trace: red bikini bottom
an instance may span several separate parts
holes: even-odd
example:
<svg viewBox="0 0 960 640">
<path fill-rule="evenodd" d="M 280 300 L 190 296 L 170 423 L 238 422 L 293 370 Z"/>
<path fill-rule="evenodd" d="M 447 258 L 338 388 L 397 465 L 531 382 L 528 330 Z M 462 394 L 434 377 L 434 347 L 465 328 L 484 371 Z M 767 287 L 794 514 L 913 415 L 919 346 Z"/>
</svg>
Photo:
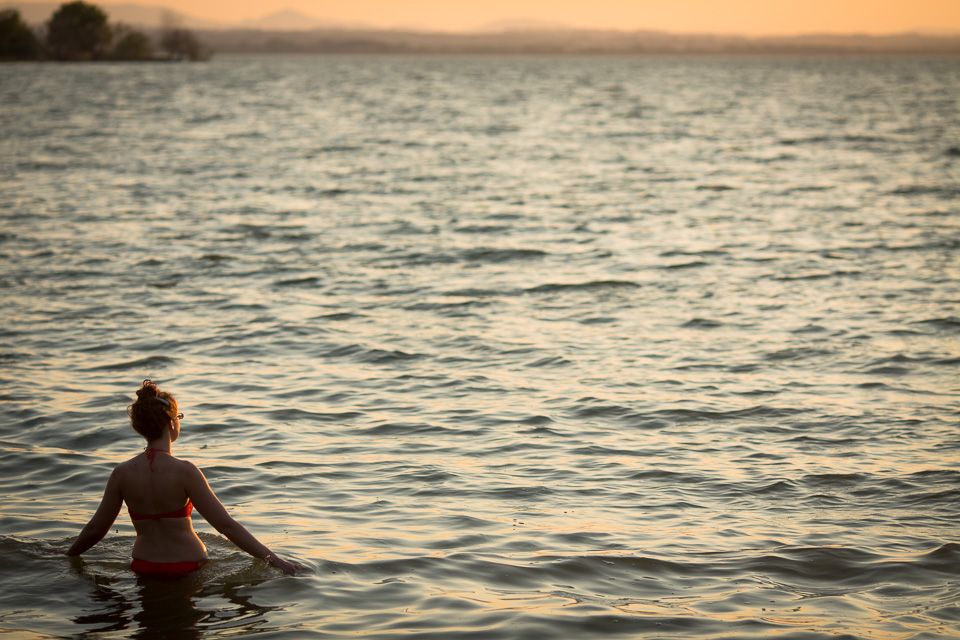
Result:
<svg viewBox="0 0 960 640">
<path fill-rule="evenodd" d="M 201 568 L 207 561 L 159 562 L 149 561 L 137 559 L 133 559 L 130 565 L 131 570 L 139 575 L 161 576 L 168 577 L 178 577 L 186 575 Z"/>
</svg>

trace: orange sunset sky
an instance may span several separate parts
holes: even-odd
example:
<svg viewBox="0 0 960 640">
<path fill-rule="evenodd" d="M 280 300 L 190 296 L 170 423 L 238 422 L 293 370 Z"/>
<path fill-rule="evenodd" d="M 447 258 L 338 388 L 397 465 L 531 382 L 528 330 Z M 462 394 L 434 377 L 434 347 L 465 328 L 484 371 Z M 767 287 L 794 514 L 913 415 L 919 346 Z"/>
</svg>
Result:
<svg viewBox="0 0 960 640">
<path fill-rule="evenodd" d="M 409 27 L 428 30 L 465 31 L 503 20 L 532 20 L 557 23 L 568 27 L 630 30 L 651 29 L 679 32 L 733 33 L 747 35 L 782 35 L 804 33 L 862 33 L 879 34 L 912 31 L 959 33 L 960 29 L 960 0 L 348 0 L 104 0 L 101 5 L 126 3 L 164 6 L 198 18 L 235 22 L 257 18 L 282 9 L 292 9 L 320 19 L 382 27 Z"/>
</svg>

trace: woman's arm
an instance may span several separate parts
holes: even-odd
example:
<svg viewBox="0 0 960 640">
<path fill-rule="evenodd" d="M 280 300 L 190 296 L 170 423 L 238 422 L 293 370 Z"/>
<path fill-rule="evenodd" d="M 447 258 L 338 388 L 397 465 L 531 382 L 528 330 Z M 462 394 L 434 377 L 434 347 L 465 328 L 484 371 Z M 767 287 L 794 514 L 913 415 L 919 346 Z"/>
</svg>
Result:
<svg viewBox="0 0 960 640">
<path fill-rule="evenodd" d="M 106 534 L 118 515 L 123 503 L 119 482 L 117 469 L 115 468 L 108 479 L 106 487 L 98 509 L 90 520 L 84 527 L 70 548 L 66 551 L 67 555 L 75 556 L 83 553 L 98 543 Z"/>
<path fill-rule="evenodd" d="M 190 470 L 187 477 L 186 486 L 187 493 L 198 512 L 217 530 L 242 550 L 255 557 L 266 559 L 272 565 L 291 575 L 304 567 L 287 562 L 272 552 L 242 525 L 230 516 L 209 485 L 200 469 L 188 462 Z"/>
</svg>

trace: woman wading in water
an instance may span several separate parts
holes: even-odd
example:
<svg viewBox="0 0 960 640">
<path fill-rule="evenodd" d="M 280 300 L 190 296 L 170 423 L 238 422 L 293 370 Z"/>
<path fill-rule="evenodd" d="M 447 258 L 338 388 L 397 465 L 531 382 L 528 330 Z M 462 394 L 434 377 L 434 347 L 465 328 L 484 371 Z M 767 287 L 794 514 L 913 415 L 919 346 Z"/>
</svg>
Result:
<svg viewBox="0 0 960 640">
<path fill-rule="evenodd" d="M 137 399 L 127 410 L 133 427 L 148 443 L 145 451 L 114 468 L 98 509 L 66 553 L 71 556 L 80 555 L 98 543 L 110 529 L 125 502 L 137 533 L 132 553 L 131 569 L 139 575 L 181 576 L 196 570 L 208 561 L 207 550 L 193 528 L 190 515 L 194 507 L 218 531 L 246 553 L 263 559 L 290 575 L 303 567 L 289 563 L 270 551 L 228 513 L 208 484 L 202 472 L 192 463 L 171 456 L 171 446 L 180 436 L 180 421 L 183 417 L 172 394 L 161 390 L 150 380 L 145 380 L 137 393 Z"/>
</svg>

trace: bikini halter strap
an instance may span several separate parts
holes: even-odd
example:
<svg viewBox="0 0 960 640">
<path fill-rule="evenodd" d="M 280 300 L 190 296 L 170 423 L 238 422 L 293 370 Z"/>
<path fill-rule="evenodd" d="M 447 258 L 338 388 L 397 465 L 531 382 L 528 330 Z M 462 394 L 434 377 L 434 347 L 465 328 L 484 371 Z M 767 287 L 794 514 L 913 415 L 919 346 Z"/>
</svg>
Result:
<svg viewBox="0 0 960 640">
<path fill-rule="evenodd" d="M 153 461 L 157 452 L 164 453 L 168 455 L 171 455 L 169 451 L 153 448 L 146 449 L 146 454 L 149 462 L 151 473 L 152 471 L 152 467 Z"/>
</svg>

